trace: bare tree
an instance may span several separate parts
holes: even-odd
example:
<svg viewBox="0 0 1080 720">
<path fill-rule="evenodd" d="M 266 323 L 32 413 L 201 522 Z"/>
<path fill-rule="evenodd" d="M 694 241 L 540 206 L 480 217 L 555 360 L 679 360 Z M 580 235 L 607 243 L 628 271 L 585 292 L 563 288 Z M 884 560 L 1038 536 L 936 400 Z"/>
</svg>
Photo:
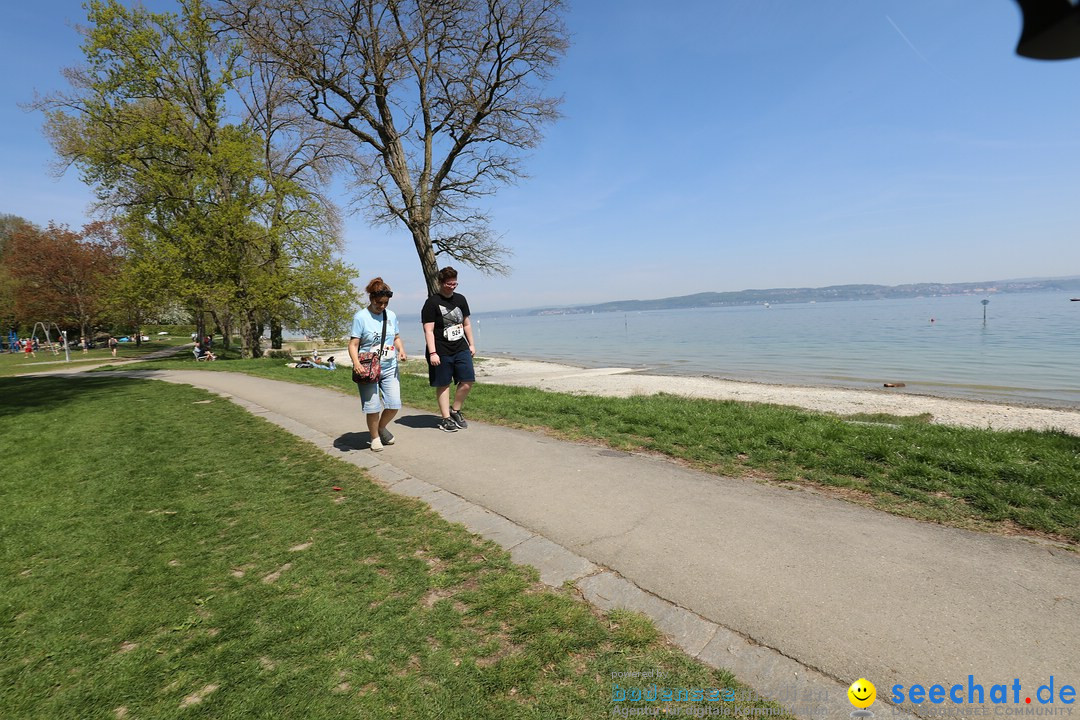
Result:
<svg viewBox="0 0 1080 720">
<path fill-rule="evenodd" d="M 285 69 L 290 97 L 313 118 L 350 136 L 360 147 L 354 164 L 357 193 L 377 222 L 402 223 L 410 230 L 430 293 L 437 291 L 437 256 L 443 255 L 489 272 L 505 272 L 506 249 L 492 236 L 487 215 L 474 205 L 478 199 L 521 176 L 520 152 L 538 145 L 543 124 L 556 120 L 560 98 L 544 97 L 539 88 L 567 47 L 563 0 L 219 0 L 222 20 L 242 36 L 254 55 Z"/>
<path fill-rule="evenodd" d="M 262 223 L 270 231 L 268 265 L 278 265 L 289 261 L 280 233 L 281 228 L 294 228 L 292 240 L 300 241 L 297 228 L 335 239 L 334 248 L 340 251 L 340 218 L 334 202 L 323 193 L 334 172 L 352 160 L 351 145 L 343 134 L 311 117 L 293 102 L 287 92 L 288 82 L 282 66 L 257 56 L 250 47 L 243 47 L 245 70 L 237 77 L 236 90 L 245 111 L 245 122 L 256 129 L 262 141 L 261 150 L 268 184 L 272 191 L 272 201 L 264 205 Z M 276 295 L 268 298 L 271 347 L 281 349 L 283 342 L 283 324 L 287 322 L 292 327 L 312 327 L 324 314 L 279 287 Z M 295 186 L 304 190 L 304 197 L 318 202 L 297 202 L 298 196 L 289 190 Z"/>
</svg>

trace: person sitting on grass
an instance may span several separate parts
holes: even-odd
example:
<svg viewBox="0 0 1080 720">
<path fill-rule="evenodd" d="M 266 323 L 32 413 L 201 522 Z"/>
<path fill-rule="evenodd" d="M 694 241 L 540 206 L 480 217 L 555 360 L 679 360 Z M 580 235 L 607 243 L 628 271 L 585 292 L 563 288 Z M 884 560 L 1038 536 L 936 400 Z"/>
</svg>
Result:
<svg viewBox="0 0 1080 720">
<path fill-rule="evenodd" d="M 204 344 L 200 343 L 195 350 L 199 359 L 204 359 L 208 361 L 212 361 L 216 360 L 216 357 Z"/>
</svg>

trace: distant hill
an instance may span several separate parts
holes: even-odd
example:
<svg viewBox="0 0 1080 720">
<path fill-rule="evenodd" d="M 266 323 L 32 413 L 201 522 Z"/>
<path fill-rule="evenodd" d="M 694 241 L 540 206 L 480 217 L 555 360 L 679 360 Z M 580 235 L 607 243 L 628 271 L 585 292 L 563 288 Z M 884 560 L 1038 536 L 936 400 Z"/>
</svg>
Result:
<svg viewBox="0 0 1080 720">
<path fill-rule="evenodd" d="M 841 285 L 818 288 L 794 288 L 752 289 L 729 292 L 705 292 L 682 296 L 644 300 L 625 300 L 589 305 L 533 309 L 517 313 L 533 315 L 568 314 L 718 307 L 745 305 L 820 302 L 960 295 L 975 295 L 986 296 L 1005 293 L 1056 291 L 1076 295 L 1080 294 L 1080 275 L 1072 277 L 993 281 L 964 283 L 923 283 L 892 286 L 874 285 Z"/>
</svg>

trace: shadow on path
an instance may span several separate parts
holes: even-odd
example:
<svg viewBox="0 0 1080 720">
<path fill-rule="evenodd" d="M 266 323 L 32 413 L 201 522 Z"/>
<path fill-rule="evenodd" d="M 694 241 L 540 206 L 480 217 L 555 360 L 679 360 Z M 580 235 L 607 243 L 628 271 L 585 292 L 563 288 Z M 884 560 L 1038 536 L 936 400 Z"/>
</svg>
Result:
<svg viewBox="0 0 1080 720">
<path fill-rule="evenodd" d="M 437 415 L 429 414 L 417 415 L 402 416 L 396 419 L 395 422 L 409 428 L 422 429 L 438 429 L 440 419 Z"/>
<path fill-rule="evenodd" d="M 368 432 L 347 432 L 334 439 L 333 444 L 334 448 L 343 452 L 367 449 L 370 443 L 370 437 Z"/>
</svg>

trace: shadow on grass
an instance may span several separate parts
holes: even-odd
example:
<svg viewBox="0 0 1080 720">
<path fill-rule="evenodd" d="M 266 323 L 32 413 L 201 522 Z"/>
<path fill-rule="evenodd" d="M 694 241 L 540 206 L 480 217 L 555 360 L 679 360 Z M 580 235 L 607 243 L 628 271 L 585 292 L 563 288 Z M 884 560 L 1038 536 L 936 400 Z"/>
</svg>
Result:
<svg viewBox="0 0 1080 720">
<path fill-rule="evenodd" d="M 0 378 L 0 416 L 21 415 L 41 411 L 46 411 L 58 406 L 70 404 L 77 398 L 81 399 L 112 394 L 134 381 L 130 378 L 98 374 L 92 375 L 80 373 L 75 375 L 10 378 Z M 117 407 L 118 411 L 123 411 L 123 407 Z"/>
</svg>

